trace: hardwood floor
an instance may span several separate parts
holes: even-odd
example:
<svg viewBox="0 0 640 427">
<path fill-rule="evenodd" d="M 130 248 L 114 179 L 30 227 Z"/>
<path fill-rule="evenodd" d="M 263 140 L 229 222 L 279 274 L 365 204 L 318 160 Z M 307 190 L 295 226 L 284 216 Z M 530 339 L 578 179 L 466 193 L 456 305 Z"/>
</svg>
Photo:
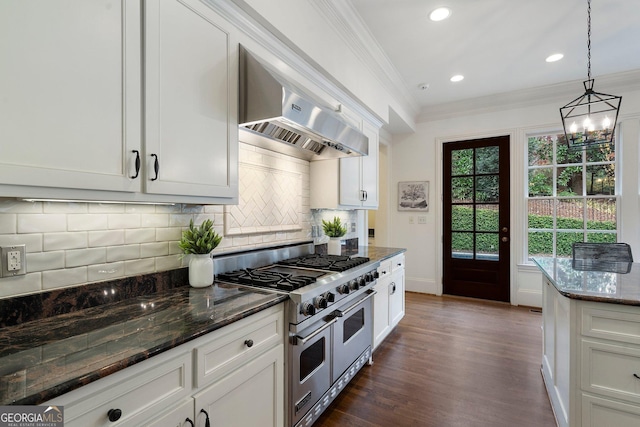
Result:
<svg viewBox="0 0 640 427">
<path fill-rule="evenodd" d="M 529 309 L 505 304 L 448 297 L 439 297 L 414 293 L 406 293 L 406 316 L 373 355 L 374 365 L 364 367 L 315 424 L 314 427 L 433 426 L 551 427 L 556 425 L 540 372 L 542 337 L 540 313 L 532 313 Z"/>
</svg>

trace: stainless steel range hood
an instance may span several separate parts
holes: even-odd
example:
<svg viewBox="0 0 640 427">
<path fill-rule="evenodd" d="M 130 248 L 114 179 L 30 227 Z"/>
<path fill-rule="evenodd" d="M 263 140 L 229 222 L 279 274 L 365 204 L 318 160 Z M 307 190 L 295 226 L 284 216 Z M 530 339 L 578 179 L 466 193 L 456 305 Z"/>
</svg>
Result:
<svg viewBox="0 0 640 427">
<path fill-rule="evenodd" d="M 336 112 L 320 106 L 301 90 L 290 83 L 283 77 L 249 53 L 241 45 L 240 50 L 240 98 L 239 131 L 240 141 L 303 159 L 308 160 L 368 155 L 368 138 L 358 130 L 346 123 Z"/>
</svg>

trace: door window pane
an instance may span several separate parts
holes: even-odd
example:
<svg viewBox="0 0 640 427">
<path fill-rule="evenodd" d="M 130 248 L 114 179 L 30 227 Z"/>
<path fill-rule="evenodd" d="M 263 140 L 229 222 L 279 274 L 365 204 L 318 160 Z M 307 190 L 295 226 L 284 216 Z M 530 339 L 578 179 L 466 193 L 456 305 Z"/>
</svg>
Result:
<svg viewBox="0 0 640 427">
<path fill-rule="evenodd" d="M 468 232 L 469 233 L 459 232 L 451 232 L 452 240 L 452 258 L 459 258 L 472 259 L 473 255 L 474 233 Z"/>
<path fill-rule="evenodd" d="M 476 231 L 493 231 L 497 232 L 499 229 L 499 205 L 476 205 Z"/>
<path fill-rule="evenodd" d="M 478 233 L 476 236 L 476 259 L 496 261 L 500 260 L 499 259 L 498 251 L 499 249 L 499 235 L 496 233 Z"/>
<path fill-rule="evenodd" d="M 345 343 L 359 331 L 363 329 L 364 325 L 364 308 L 362 308 L 353 314 L 349 316 L 349 318 L 344 321 L 343 328 L 343 344 Z"/>
<path fill-rule="evenodd" d="M 473 149 L 465 149 L 461 150 L 454 150 L 451 152 L 452 156 L 451 171 L 452 176 L 461 175 L 469 175 L 473 174 Z"/>
<path fill-rule="evenodd" d="M 499 146 L 492 146 L 490 147 L 476 148 L 476 174 L 481 174 L 498 173 L 499 169 Z"/>
<path fill-rule="evenodd" d="M 468 202 L 472 202 L 473 194 L 473 177 L 460 177 L 451 179 L 452 191 L 452 203 Z"/>
<path fill-rule="evenodd" d="M 451 230 L 456 231 L 473 231 L 473 206 L 452 206 Z"/>
<path fill-rule="evenodd" d="M 476 176 L 476 201 L 481 202 L 498 202 L 499 194 L 499 183 L 497 175 L 491 175 L 487 176 Z"/>
</svg>

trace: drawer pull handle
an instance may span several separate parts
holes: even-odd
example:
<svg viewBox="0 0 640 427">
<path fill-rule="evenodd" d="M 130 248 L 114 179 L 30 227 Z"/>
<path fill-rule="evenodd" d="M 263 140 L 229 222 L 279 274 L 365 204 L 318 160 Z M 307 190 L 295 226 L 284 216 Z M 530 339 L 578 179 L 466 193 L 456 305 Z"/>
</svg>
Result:
<svg viewBox="0 0 640 427">
<path fill-rule="evenodd" d="M 251 348 L 254 344 L 253 340 L 249 339 L 247 340 L 245 340 L 244 344 L 249 348 Z"/>
<path fill-rule="evenodd" d="M 205 423 L 205 427 L 210 427 L 210 421 L 208 413 L 203 409 L 202 408 L 200 412 L 205 414 L 206 418 Z"/>
<path fill-rule="evenodd" d="M 122 411 L 119 409 L 110 409 L 107 414 L 108 416 L 109 421 L 113 422 L 117 421 L 121 418 L 122 414 Z"/>
<path fill-rule="evenodd" d="M 193 421 L 188 418 L 186 418 L 185 422 L 190 424 L 192 426 L 190 427 L 195 427 L 194 423 L 193 422 Z"/>
<path fill-rule="evenodd" d="M 633 376 L 638 379 L 640 379 L 640 376 L 638 374 L 634 373 Z"/>
</svg>

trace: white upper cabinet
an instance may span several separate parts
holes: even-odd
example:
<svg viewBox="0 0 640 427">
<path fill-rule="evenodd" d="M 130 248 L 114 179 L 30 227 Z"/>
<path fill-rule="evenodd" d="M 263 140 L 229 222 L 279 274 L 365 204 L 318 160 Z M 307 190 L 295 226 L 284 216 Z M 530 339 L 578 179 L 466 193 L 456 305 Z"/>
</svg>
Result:
<svg viewBox="0 0 640 427">
<path fill-rule="evenodd" d="M 4 59 L 0 72 L 0 139 L 3 145 L 0 160 L 0 196 L 96 199 L 100 200 L 233 203 L 237 198 L 238 151 L 237 144 L 237 80 L 238 46 L 225 21 L 198 0 L 148 0 L 142 5 L 141 1 L 59 0 L 44 1 L 6 0 L 0 3 L 0 53 Z"/>
<path fill-rule="evenodd" d="M 140 4 L 134 1 L 112 2 L 77 0 L 58 1 L 4 0 L 0 3 L 0 55 L 3 59 L 0 68 L 0 140 L 3 146 L 0 161 L 0 184 L 124 191 L 138 191 L 139 183 L 129 177 L 135 174 L 135 150 L 140 151 L 140 101 L 141 85 L 140 62 Z"/>
<path fill-rule="evenodd" d="M 237 190 L 234 180 L 237 175 L 236 166 L 230 164 L 229 157 L 237 158 L 237 144 L 238 136 L 237 113 L 238 44 L 227 29 L 230 25 L 197 0 L 148 0 L 146 5 L 145 74 L 145 109 L 146 123 L 145 140 L 146 168 L 145 191 L 151 193 L 203 196 L 234 197 Z"/>
<path fill-rule="evenodd" d="M 310 169 L 310 204 L 312 209 L 377 209 L 378 205 L 379 143 L 378 129 L 364 121 L 363 126 L 358 126 L 369 139 L 369 152 L 368 156 L 346 158 L 316 161 L 311 162 Z"/>
</svg>

